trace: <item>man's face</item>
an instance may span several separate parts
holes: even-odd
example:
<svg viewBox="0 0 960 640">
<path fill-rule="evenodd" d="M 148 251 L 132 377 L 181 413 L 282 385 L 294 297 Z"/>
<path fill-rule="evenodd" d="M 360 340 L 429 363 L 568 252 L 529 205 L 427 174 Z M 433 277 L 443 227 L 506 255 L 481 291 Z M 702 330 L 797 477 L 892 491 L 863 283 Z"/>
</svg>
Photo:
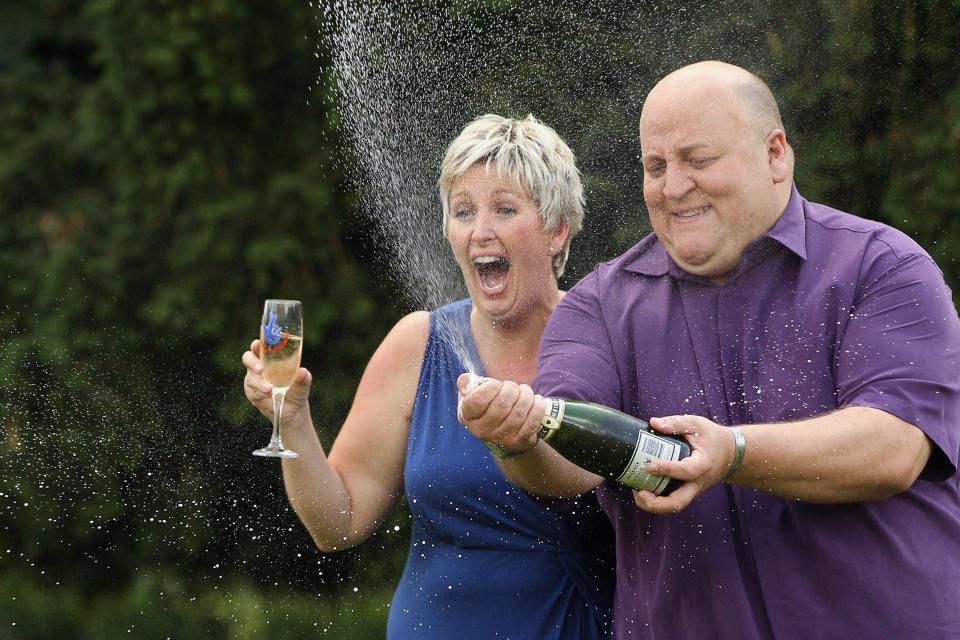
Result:
<svg viewBox="0 0 960 640">
<path fill-rule="evenodd" d="M 685 271 L 722 283 L 739 262 L 745 246 L 771 228 L 780 213 L 768 151 L 769 145 L 759 127 L 747 121 L 743 105 L 731 90 L 708 83 L 664 83 L 654 88 L 644 106 L 640 123 L 640 134 L 644 172 L 644 197 L 654 231 L 670 256 Z"/>
</svg>

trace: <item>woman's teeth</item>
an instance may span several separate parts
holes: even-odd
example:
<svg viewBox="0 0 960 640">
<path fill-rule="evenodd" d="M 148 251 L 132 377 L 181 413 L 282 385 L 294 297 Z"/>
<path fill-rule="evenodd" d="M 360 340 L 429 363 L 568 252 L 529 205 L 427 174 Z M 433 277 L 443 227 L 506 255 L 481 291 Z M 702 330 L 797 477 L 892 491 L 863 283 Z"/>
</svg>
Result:
<svg viewBox="0 0 960 640">
<path fill-rule="evenodd" d="M 488 289 L 500 289 L 505 283 L 507 273 L 509 269 L 509 261 L 503 257 L 497 256 L 482 256 L 475 259 L 474 262 L 478 275 L 483 286 Z"/>
</svg>

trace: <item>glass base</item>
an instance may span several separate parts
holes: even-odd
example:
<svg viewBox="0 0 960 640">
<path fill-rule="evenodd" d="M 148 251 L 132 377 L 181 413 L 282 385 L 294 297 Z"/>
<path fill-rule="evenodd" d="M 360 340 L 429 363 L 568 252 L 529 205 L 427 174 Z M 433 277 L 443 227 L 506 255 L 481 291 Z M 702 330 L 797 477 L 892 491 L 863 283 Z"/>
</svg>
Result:
<svg viewBox="0 0 960 640">
<path fill-rule="evenodd" d="M 296 458 L 299 454 L 296 452 L 271 443 L 270 445 L 252 452 L 254 456 L 265 457 L 292 458 Z"/>
</svg>

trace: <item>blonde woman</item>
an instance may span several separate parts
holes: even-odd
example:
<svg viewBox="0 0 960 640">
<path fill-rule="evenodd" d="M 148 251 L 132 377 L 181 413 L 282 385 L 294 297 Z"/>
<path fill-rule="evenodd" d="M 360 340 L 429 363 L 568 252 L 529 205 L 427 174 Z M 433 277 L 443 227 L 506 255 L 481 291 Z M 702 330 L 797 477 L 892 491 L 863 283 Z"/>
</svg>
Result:
<svg viewBox="0 0 960 640">
<path fill-rule="evenodd" d="M 538 344 L 548 318 L 563 295 L 558 286 L 572 239 L 583 225 L 583 190 L 572 152 L 555 131 L 532 116 L 520 120 L 486 114 L 469 124 L 447 149 L 439 178 L 444 230 L 471 297 L 433 311 L 412 313 L 399 321 L 373 355 L 360 382 L 352 407 L 328 455 L 317 437 L 308 406 L 309 372 L 303 368 L 287 394 L 283 440 L 301 456 L 283 461 L 284 480 L 290 502 L 320 548 L 331 551 L 355 545 L 369 537 L 405 493 L 413 517 L 410 553 L 390 609 L 387 638 L 469 638 L 589 639 L 607 637 L 613 572 L 609 526 L 591 494 L 574 501 L 542 501 L 522 492 L 505 479 L 485 447 L 458 423 L 456 379 L 464 370 L 463 354 L 486 376 L 525 383 L 533 381 Z M 262 379 L 258 340 L 244 356 L 246 397 L 270 418 L 270 386 Z M 456 353 L 452 343 L 461 344 L 467 354 Z"/>
</svg>

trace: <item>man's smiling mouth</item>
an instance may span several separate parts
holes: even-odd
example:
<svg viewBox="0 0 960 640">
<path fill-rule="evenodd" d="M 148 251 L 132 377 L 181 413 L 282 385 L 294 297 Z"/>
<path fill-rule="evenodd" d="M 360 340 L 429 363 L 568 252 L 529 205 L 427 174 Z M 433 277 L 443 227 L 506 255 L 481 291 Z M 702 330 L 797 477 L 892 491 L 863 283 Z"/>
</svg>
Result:
<svg viewBox="0 0 960 640">
<path fill-rule="evenodd" d="M 680 211 L 673 211 L 672 214 L 674 216 L 683 219 L 687 219 L 692 218 L 704 213 L 709 209 L 709 205 L 684 210 Z"/>
</svg>

